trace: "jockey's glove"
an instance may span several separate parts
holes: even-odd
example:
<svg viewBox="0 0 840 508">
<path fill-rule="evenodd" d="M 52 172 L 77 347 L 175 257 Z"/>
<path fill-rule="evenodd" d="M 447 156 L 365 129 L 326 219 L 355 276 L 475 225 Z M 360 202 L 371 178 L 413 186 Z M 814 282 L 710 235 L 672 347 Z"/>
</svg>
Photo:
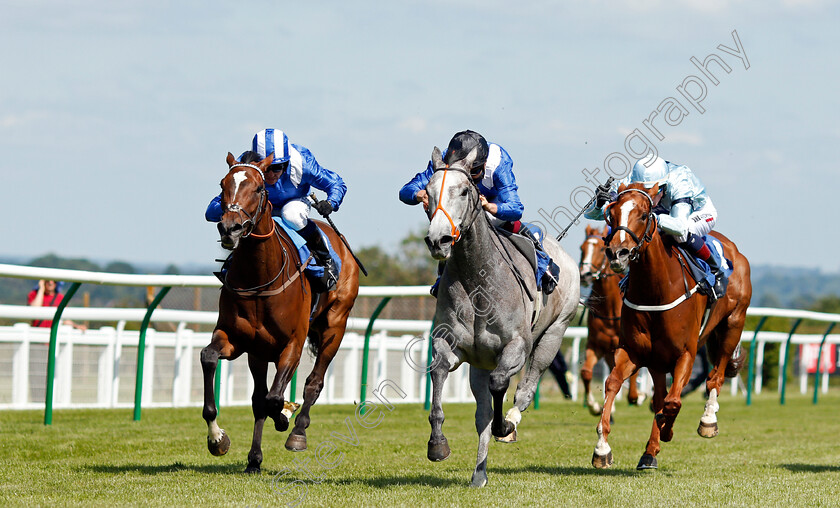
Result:
<svg viewBox="0 0 840 508">
<path fill-rule="evenodd" d="M 597 208 L 601 208 L 606 203 L 611 201 L 612 198 L 609 187 L 605 184 L 601 184 L 596 190 L 596 202 L 595 204 Z"/>
<path fill-rule="evenodd" d="M 324 217 L 328 216 L 334 209 L 330 201 L 325 199 L 313 205 L 320 215 Z"/>
</svg>

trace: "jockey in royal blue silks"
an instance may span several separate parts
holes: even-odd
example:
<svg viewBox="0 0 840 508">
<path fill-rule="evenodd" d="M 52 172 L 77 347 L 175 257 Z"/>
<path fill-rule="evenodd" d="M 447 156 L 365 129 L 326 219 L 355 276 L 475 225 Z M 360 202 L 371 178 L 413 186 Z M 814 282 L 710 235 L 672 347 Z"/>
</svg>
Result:
<svg viewBox="0 0 840 508">
<path fill-rule="evenodd" d="M 535 237 L 534 232 L 520 222 L 524 208 L 518 195 L 518 188 L 513 171 L 513 162 L 509 154 L 498 144 L 488 143 L 482 135 L 470 130 L 455 133 L 443 155 L 444 163 L 449 164 L 466 158 L 474 148 L 479 149 L 470 174 L 479 191 L 482 205 L 492 224 L 513 233 L 520 233 L 532 239 L 537 247 L 537 259 L 540 273 L 544 274 L 541 281 L 543 291 L 547 294 L 551 293 L 556 285 L 550 269 L 551 262 L 547 254 L 542 250 L 539 239 Z M 425 171 L 416 174 L 414 178 L 402 187 L 399 193 L 400 201 L 413 206 L 421 202 L 428 211 L 428 196 L 425 189 L 434 172 L 433 164 L 430 160 Z M 442 270 L 442 263 L 439 267 L 438 279 L 432 287 L 431 293 L 436 296 L 437 288 Z"/>
<path fill-rule="evenodd" d="M 305 241 L 317 263 L 324 267 L 328 278 L 327 286 L 330 290 L 334 289 L 338 276 L 338 269 L 330 254 L 326 240 L 315 223 L 309 220 L 310 207 L 314 206 L 319 213 L 325 217 L 338 209 L 345 195 L 347 188 L 341 177 L 334 172 L 322 167 L 308 149 L 300 145 L 289 143 L 287 135 L 282 131 L 274 129 L 264 129 L 254 136 L 251 151 L 243 153 L 240 157 L 240 162 L 255 162 L 263 159 L 273 152 L 275 158 L 265 173 L 265 182 L 269 200 L 273 206 L 272 214 L 280 218 L 287 227 L 297 232 Z M 223 214 L 220 194 L 210 202 L 205 214 L 207 221 L 219 222 Z M 309 199 L 310 187 L 326 192 L 328 197 L 311 206 Z"/>
<path fill-rule="evenodd" d="M 721 253 L 707 245 L 705 238 L 714 227 L 718 214 L 702 183 L 687 166 L 669 162 L 657 156 L 650 155 L 635 163 L 629 175 L 610 189 L 604 185 L 597 187 L 595 203 L 583 214 L 589 219 L 604 220 L 606 205 L 615 199 L 615 191 L 621 184 L 642 183 L 648 189 L 659 183 L 662 196 L 655 211 L 660 229 L 675 238 L 678 243 L 691 253 L 708 264 L 716 280 L 712 289 L 714 299 L 724 296 L 728 282 L 728 271 L 732 267 L 726 266 Z"/>
</svg>

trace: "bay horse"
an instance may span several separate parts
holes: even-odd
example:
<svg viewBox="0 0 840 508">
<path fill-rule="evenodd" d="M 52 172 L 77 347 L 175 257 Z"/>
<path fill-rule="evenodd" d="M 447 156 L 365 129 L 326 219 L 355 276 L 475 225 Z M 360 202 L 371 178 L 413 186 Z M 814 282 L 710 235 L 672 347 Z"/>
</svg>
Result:
<svg viewBox="0 0 840 508">
<path fill-rule="evenodd" d="M 539 379 L 558 351 L 565 331 L 576 312 L 579 298 L 579 275 L 574 262 L 552 238 L 545 238 L 545 249 L 560 268 L 556 290 L 546 297 L 537 292 L 537 284 L 531 264 L 513 245 L 512 240 L 496 231 L 481 206 L 479 191 L 468 173 L 478 152 L 474 149 L 464 160 L 445 165 L 440 151 L 436 146 L 431 156 L 435 171 L 426 188 L 429 197 L 430 223 L 426 242 L 432 257 L 447 261 L 440 282 L 435 314 L 436 327 L 433 331 L 433 360 L 431 368 L 433 395 L 429 419 L 431 427 L 427 456 L 430 461 L 442 461 L 449 457 L 451 451 L 442 430 L 443 421 L 442 396 L 444 383 L 449 373 L 464 363 L 470 364 L 469 378 L 471 390 L 476 400 L 475 424 L 479 439 L 476 466 L 471 479 L 471 486 L 481 487 L 487 484 L 487 455 L 491 435 L 515 441 L 515 430 L 534 395 Z M 503 418 L 502 408 L 511 377 L 524 368 L 524 373 L 515 392 L 514 405 Z M 537 306 L 543 306 L 535 320 L 534 315 Z"/>
<path fill-rule="evenodd" d="M 584 388 L 586 405 L 592 415 L 600 416 L 602 408 L 595 399 L 591 390 L 591 383 L 593 375 L 593 368 L 602 357 L 611 371 L 615 364 L 614 355 L 619 343 L 619 328 L 622 297 L 619 287 L 619 276 L 608 265 L 606 256 L 604 239 L 608 233 L 607 227 L 602 231 L 587 225 L 585 229 L 586 237 L 580 248 L 581 252 L 580 271 L 581 285 L 585 287 L 591 286 L 591 292 L 585 304 L 588 310 L 587 324 L 588 334 L 585 349 L 585 359 L 580 371 L 580 375 Z M 632 405 L 639 404 L 640 400 L 636 380 L 638 374 L 634 372 L 629 379 L 628 402 Z"/>
<path fill-rule="evenodd" d="M 719 408 L 717 398 L 725 377 L 736 377 L 744 362 L 744 353 L 732 358 L 738 347 L 752 293 L 749 262 L 732 241 L 719 233 L 710 233 L 722 243 L 725 257 L 731 260 L 734 268 L 726 294 L 712 304 L 704 325 L 708 297 L 689 286 L 694 282 L 670 237 L 664 238 L 658 229 L 654 210 L 660 198 L 659 184 L 648 190 L 641 184 L 621 184 L 616 202 L 610 204 L 606 217 L 613 231 L 607 238 L 607 255 L 614 270 L 623 273 L 629 268 L 629 279 L 621 312 L 621 330 L 619 346 L 615 355 L 615 366 L 607 379 L 605 407 L 597 428 L 598 440 L 592 459 L 593 467 L 609 468 L 614 460 L 607 440 L 610 430 L 609 413 L 619 388 L 624 380 L 643 365 L 649 369 L 654 382 L 653 407 L 655 414 L 650 437 L 636 469 L 655 469 L 661 441 L 669 442 L 673 436 L 673 425 L 681 407 L 680 392 L 689 380 L 698 347 L 705 342 L 713 368 L 706 383 L 709 396 L 697 431 L 702 437 L 713 438 L 718 432 L 716 412 Z M 673 380 L 667 395 L 666 373 L 671 373 Z"/>
<path fill-rule="evenodd" d="M 246 473 L 259 473 L 262 460 L 261 441 L 265 417 L 272 417 L 276 431 L 287 431 L 294 407 L 288 407 L 282 394 L 299 364 L 306 337 L 315 356 L 314 366 L 305 383 L 303 404 L 285 444 L 287 450 L 300 451 L 307 449 L 306 430 L 310 423 L 309 411 L 323 388 L 326 370 L 336 354 L 345 332 L 346 322 L 358 293 L 358 268 L 349 250 L 334 231 L 323 223 L 316 221 L 342 260 L 342 269 L 336 289 L 317 298 L 303 272 L 308 260 L 300 260 L 293 243 L 282 229 L 273 220 L 265 186 L 264 173 L 273 160 L 273 154 L 254 164 L 240 163 L 228 152 L 229 173 L 221 180 L 223 215 L 218 225 L 222 246 L 232 251 L 225 282 L 221 290 L 218 320 L 209 345 L 201 351 L 201 362 L 204 378 L 204 400 L 203 415 L 208 427 L 207 446 L 212 455 L 224 455 L 230 447 L 230 437 L 218 426 L 214 390 L 214 380 L 219 359 L 234 360 L 244 353 L 248 353 L 248 363 L 254 382 L 252 405 L 255 422 Z M 276 373 L 271 388 L 266 387 L 268 362 L 275 363 Z"/>
</svg>

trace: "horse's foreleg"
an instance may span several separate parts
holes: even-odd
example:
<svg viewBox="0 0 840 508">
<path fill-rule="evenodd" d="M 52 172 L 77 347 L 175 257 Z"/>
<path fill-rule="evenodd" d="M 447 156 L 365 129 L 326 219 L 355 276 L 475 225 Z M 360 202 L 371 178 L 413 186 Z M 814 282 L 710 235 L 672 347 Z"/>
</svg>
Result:
<svg viewBox="0 0 840 508">
<path fill-rule="evenodd" d="M 489 375 L 489 386 L 493 401 L 494 410 L 491 428 L 492 434 L 499 438 L 507 437 L 514 432 L 521 418 L 521 412 L 515 405 L 505 418 L 502 414 L 505 395 L 510 383 L 510 378 L 524 366 L 528 353 L 525 340 L 520 336 L 516 336 L 502 349 L 497 366 Z M 510 441 L 515 440 L 515 436 Z"/>
<path fill-rule="evenodd" d="M 277 371 L 270 389 L 266 397 L 266 408 L 267 416 L 272 418 L 275 423 L 275 430 L 282 432 L 288 429 L 290 416 L 284 415 L 284 399 L 283 394 L 287 386 L 299 363 L 304 339 L 292 340 L 283 351 L 276 363 Z"/>
<path fill-rule="evenodd" d="M 659 425 L 655 416 L 652 426 L 650 437 L 645 449 L 645 451 L 638 464 L 636 469 L 656 469 L 658 466 L 656 458 L 660 450 L 660 434 Z M 652 400 L 652 407 L 655 415 L 662 415 L 664 401 L 667 391 L 667 385 L 665 373 L 659 373 L 651 372 L 654 385 L 654 392 Z"/>
<path fill-rule="evenodd" d="M 489 377 L 490 371 L 470 366 L 470 387 L 476 401 L 475 424 L 479 439 L 476 466 L 471 482 L 471 486 L 481 487 L 487 484 L 487 458 L 489 445 L 491 437 L 491 424 L 493 417 L 493 409 L 492 400 L 489 388 Z"/>
<path fill-rule="evenodd" d="M 252 396 L 252 408 L 255 420 L 252 441 L 252 445 L 248 455 L 248 464 L 245 470 L 246 473 L 259 473 L 262 460 L 261 441 L 264 423 L 267 415 L 266 410 L 266 395 L 268 391 L 266 379 L 268 362 L 257 359 L 254 355 L 248 354 L 248 365 L 254 381 L 254 390 Z"/>
<path fill-rule="evenodd" d="M 215 401 L 215 387 L 214 380 L 219 359 L 223 357 L 230 358 L 233 352 L 233 347 L 228 340 L 227 334 L 218 329 L 214 331 L 210 345 L 202 349 L 200 357 L 204 382 L 204 396 L 203 417 L 207 423 L 208 427 L 207 445 L 211 454 L 218 456 L 224 455 L 230 449 L 230 439 L 216 421 L 218 413 Z"/>
<path fill-rule="evenodd" d="M 615 366 L 608 377 L 605 386 L 605 397 L 604 406 L 599 423 L 596 429 L 598 440 L 593 454 L 592 463 L 595 468 L 607 468 L 611 466 L 613 461 L 611 449 L 607 441 L 610 430 L 610 417 L 615 399 L 623 382 L 639 368 L 630 358 L 627 352 L 620 347 L 615 353 Z"/>
<path fill-rule="evenodd" d="M 285 448 L 291 451 L 302 451 L 307 449 L 307 441 L 306 430 L 310 424 L 310 410 L 318 398 L 324 386 L 324 382 L 327 370 L 338 351 L 345 329 L 343 325 L 339 327 L 328 327 L 320 336 L 321 347 L 318 352 L 318 356 L 311 372 L 307 378 L 303 393 L 304 399 L 301 409 L 295 419 L 295 424 L 286 441 Z"/>
<path fill-rule="evenodd" d="M 671 441 L 673 434 L 673 425 L 678 414 L 681 408 L 681 393 L 684 387 L 689 381 L 695 358 L 695 353 L 690 351 L 685 351 L 678 359 L 673 374 L 673 379 L 671 387 L 664 401 L 664 406 L 661 414 L 656 414 L 656 419 L 659 425 L 660 435 L 661 440 L 667 442 Z"/>
<path fill-rule="evenodd" d="M 432 385 L 432 402 L 429 417 L 431 428 L 431 434 L 427 446 L 427 456 L 430 461 L 442 461 L 449 457 L 451 452 L 447 440 L 442 431 L 442 425 L 444 421 L 444 413 L 442 407 L 442 395 L 444 383 L 448 376 L 450 369 L 459 361 L 448 342 L 442 337 L 434 337 L 433 342 L 433 362 L 430 374 Z"/>
<path fill-rule="evenodd" d="M 595 350 L 588 347 L 585 351 L 585 360 L 580 372 L 581 380 L 582 378 L 585 394 L 585 402 L 590 412 L 594 416 L 600 416 L 602 408 L 596 400 L 591 390 L 591 383 L 593 376 L 593 369 L 599 359 Z"/>
</svg>

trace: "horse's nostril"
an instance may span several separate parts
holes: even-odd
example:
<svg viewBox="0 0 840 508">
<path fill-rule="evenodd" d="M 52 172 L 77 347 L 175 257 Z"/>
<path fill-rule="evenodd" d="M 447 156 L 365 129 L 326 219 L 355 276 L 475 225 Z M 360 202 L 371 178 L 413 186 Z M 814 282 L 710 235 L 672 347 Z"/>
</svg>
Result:
<svg viewBox="0 0 840 508">
<path fill-rule="evenodd" d="M 619 250 L 617 255 L 618 255 L 619 258 L 624 258 L 630 255 L 630 250 L 626 248 L 623 248 Z"/>
<path fill-rule="evenodd" d="M 430 236 L 427 236 L 423 238 L 428 248 L 432 248 L 433 245 L 431 239 L 428 237 Z"/>
<path fill-rule="evenodd" d="M 605 249 L 605 255 L 609 261 L 613 260 L 615 257 L 614 253 L 613 253 L 612 249 L 608 248 L 609 249 Z"/>
<path fill-rule="evenodd" d="M 235 223 L 230 229 L 231 232 L 235 232 L 240 230 L 242 229 L 242 225 L 238 223 Z"/>
<path fill-rule="evenodd" d="M 452 243 L 453 239 L 453 237 L 448 235 L 445 235 L 441 237 L 440 242 L 441 245 Z"/>
</svg>

